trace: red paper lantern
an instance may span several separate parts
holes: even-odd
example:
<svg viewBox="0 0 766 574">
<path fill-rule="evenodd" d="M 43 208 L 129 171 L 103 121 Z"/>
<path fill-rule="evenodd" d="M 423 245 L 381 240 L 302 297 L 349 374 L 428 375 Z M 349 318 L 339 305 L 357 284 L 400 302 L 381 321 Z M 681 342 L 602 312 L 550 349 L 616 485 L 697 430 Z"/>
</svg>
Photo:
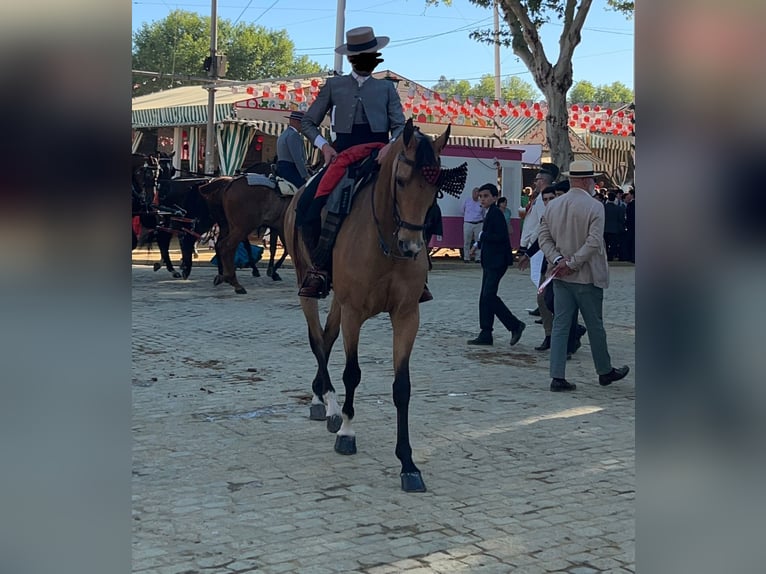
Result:
<svg viewBox="0 0 766 574">
<path fill-rule="evenodd" d="M 529 109 L 525 109 L 524 113 L 525 117 L 531 117 L 531 111 Z"/>
<path fill-rule="evenodd" d="M 597 104 L 594 108 L 595 113 L 596 112 L 600 112 L 601 111 L 601 107 L 598 105 Z"/>
<path fill-rule="evenodd" d="M 606 113 L 609 117 L 610 116 L 613 114 L 613 110 L 611 108 L 607 108 Z"/>
<path fill-rule="evenodd" d="M 184 139 L 188 138 L 188 134 L 186 130 L 183 130 L 182 133 L 182 138 Z"/>
<path fill-rule="evenodd" d="M 576 121 L 579 119 L 579 114 L 577 113 L 573 113 L 572 115 L 571 113 L 571 118 Z"/>
<path fill-rule="evenodd" d="M 613 124 L 612 124 L 611 120 L 607 120 L 605 123 L 606 127 L 608 128 L 612 127 Z"/>
<path fill-rule="evenodd" d="M 280 92 L 278 95 L 278 98 L 281 100 L 285 100 L 286 97 L 284 93 Z"/>
<path fill-rule="evenodd" d="M 506 117 L 508 116 L 508 112 L 507 109 L 503 108 L 500 110 L 500 114 L 502 117 Z"/>
<path fill-rule="evenodd" d="M 527 103 L 524 101 L 523 101 L 519 104 L 522 109 L 526 109 L 527 107 Z"/>
<path fill-rule="evenodd" d="M 512 114 L 514 118 L 518 118 L 519 117 L 519 113 L 518 110 L 514 109 L 512 110 Z"/>
<path fill-rule="evenodd" d="M 535 102 L 533 105 L 533 108 L 536 110 L 540 110 L 540 106 L 539 102 Z"/>
<path fill-rule="evenodd" d="M 607 129 L 605 126 L 602 126 L 600 129 L 601 133 L 606 133 Z"/>
<path fill-rule="evenodd" d="M 617 128 L 613 128 L 615 129 L 612 129 L 612 133 L 613 135 L 617 135 L 619 134 L 619 130 Z"/>
<path fill-rule="evenodd" d="M 624 118 L 625 114 L 623 111 L 619 111 L 617 115 L 619 116 L 617 117 Z"/>
<path fill-rule="evenodd" d="M 581 123 L 580 126 L 581 129 L 585 129 L 587 126 L 587 124 L 585 123 Z"/>
<path fill-rule="evenodd" d="M 590 117 L 586 115 L 583 118 L 583 122 L 587 124 L 588 123 L 590 122 Z"/>
<path fill-rule="evenodd" d="M 601 120 L 600 118 L 596 118 L 594 121 L 595 126 L 596 125 L 600 125 L 601 124 Z"/>
<path fill-rule="evenodd" d="M 569 125 L 570 127 L 574 127 L 576 126 L 576 122 L 572 120 L 569 121 Z"/>
<path fill-rule="evenodd" d="M 626 136 L 628 135 L 628 131 L 626 130 L 622 130 L 621 133 L 622 136 Z"/>
<path fill-rule="evenodd" d="M 536 119 L 539 120 L 543 120 L 544 116 L 543 112 L 542 111 L 538 111 L 536 115 Z"/>
<path fill-rule="evenodd" d="M 253 95 L 254 93 L 254 89 L 252 86 L 248 86 L 246 89 L 246 91 L 249 95 Z"/>
<path fill-rule="evenodd" d="M 597 127 L 595 125 L 591 124 L 589 128 L 590 131 L 593 132 L 597 131 Z"/>
<path fill-rule="evenodd" d="M 319 81 L 315 79 L 314 79 L 312 80 L 311 81 L 311 86 L 315 88 L 318 87 Z"/>
<path fill-rule="evenodd" d="M 427 120 L 426 116 L 424 114 L 420 114 L 419 116 L 418 114 L 417 120 L 418 122 L 425 123 Z"/>
<path fill-rule="evenodd" d="M 589 105 L 585 105 L 583 108 L 583 111 L 587 113 L 588 112 L 590 111 L 590 107 Z"/>
<path fill-rule="evenodd" d="M 285 92 L 287 91 L 287 87 L 286 84 L 280 84 L 279 89 L 280 92 Z"/>
</svg>

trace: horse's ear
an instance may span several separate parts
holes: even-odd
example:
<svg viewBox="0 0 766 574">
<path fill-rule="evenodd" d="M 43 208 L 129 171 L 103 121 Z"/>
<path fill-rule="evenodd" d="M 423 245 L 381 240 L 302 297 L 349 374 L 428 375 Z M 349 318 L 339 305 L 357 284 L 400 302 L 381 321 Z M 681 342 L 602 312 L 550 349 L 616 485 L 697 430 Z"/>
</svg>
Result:
<svg viewBox="0 0 766 574">
<path fill-rule="evenodd" d="M 405 148 L 409 146 L 410 142 L 415 131 L 415 128 L 411 116 L 406 122 L 404 127 L 403 134 L 403 142 Z"/>
<path fill-rule="evenodd" d="M 168 157 L 169 159 L 174 157 L 176 152 L 175 149 L 173 152 L 167 155 L 167 159 Z"/>
<path fill-rule="evenodd" d="M 451 124 L 448 125 L 444 133 L 440 136 L 438 138 L 435 143 L 435 151 L 437 155 L 440 154 L 441 150 L 446 146 L 448 142 L 451 129 Z"/>
</svg>

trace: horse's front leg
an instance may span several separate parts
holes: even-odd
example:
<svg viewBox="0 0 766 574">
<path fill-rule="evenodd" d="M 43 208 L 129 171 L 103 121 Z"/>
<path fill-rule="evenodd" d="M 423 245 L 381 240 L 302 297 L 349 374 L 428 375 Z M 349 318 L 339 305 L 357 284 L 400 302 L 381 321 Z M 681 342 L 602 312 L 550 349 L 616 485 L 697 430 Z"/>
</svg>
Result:
<svg viewBox="0 0 766 574">
<path fill-rule="evenodd" d="M 197 239 L 191 233 L 185 233 L 178 238 L 181 246 L 182 261 L 181 264 L 181 271 L 183 279 L 188 279 L 191 273 L 193 256 Z"/>
<path fill-rule="evenodd" d="M 252 247 L 247 236 L 242 242 L 243 247 L 245 248 L 248 260 L 248 264 L 252 271 L 252 277 L 260 277 L 260 275 L 256 262 L 253 257 L 252 252 Z"/>
<path fill-rule="evenodd" d="M 161 231 L 157 230 L 157 243 L 161 256 L 161 260 L 165 265 L 166 269 L 171 273 L 174 278 L 181 278 L 182 274 L 175 270 L 172 264 L 169 252 L 172 234 L 166 231 Z M 154 270 L 157 270 L 156 265 Z"/>
<path fill-rule="evenodd" d="M 329 374 L 327 367 L 332 347 L 340 332 L 340 306 L 333 300 L 323 329 L 321 325 L 318 309 L 318 300 L 301 298 L 301 304 L 307 321 L 310 347 L 317 361 L 317 371 L 312 384 L 313 395 L 310 410 L 310 419 L 326 421 L 328 432 L 337 432 L 341 425 L 341 410 Z"/>
<path fill-rule="evenodd" d="M 341 323 L 346 360 L 343 376 L 343 380 L 345 388 L 345 397 L 342 412 L 342 423 L 337 433 L 335 448 L 336 453 L 349 455 L 356 453 L 355 432 L 352 427 L 352 421 L 354 417 L 354 403 L 355 391 L 360 382 L 361 376 L 358 360 L 358 348 L 359 336 L 362 322 L 358 314 L 347 312 L 342 314 Z"/>
<path fill-rule="evenodd" d="M 409 368 L 409 361 L 419 324 L 419 312 L 417 306 L 412 310 L 406 312 L 398 311 L 391 315 L 394 339 L 394 358 L 395 378 L 393 384 L 393 399 L 397 412 L 397 439 L 395 453 L 402 465 L 401 472 L 401 488 L 407 492 L 425 492 L 426 488 L 420 472 L 412 459 L 412 449 L 410 444 L 408 422 L 408 411 L 411 392 L 411 386 Z"/>
</svg>

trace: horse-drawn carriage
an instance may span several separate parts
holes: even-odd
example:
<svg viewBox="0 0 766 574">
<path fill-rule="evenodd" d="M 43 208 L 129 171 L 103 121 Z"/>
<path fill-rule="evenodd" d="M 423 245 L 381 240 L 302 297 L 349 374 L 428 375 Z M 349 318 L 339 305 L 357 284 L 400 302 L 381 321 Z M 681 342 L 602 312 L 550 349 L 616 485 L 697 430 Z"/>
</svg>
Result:
<svg viewBox="0 0 766 574">
<path fill-rule="evenodd" d="M 249 248 L 249 234 L 270 229 L 270 258 L 266 275 L 277 281 L 282 280 L 277 271 L 286 257 L 285 253 L 275 262 L 278 238 L 281 234 L 284 210 L 291 196 L 282 199 L 275 181 L 262 181 L 243 195 L 239 190 L 245 183 L 245 177 L 213 177 L 191 173 L 191 177 L 174 178 L 176 170 L 172 164 L 172 156 L 133 154 L 132 190 L 133 194 L 132 248 L 157 242 L 162 260 L 154 265 L 155 272 L 164 265 L 175 278 L 189 278 L 196 244 L 203 235 L 214 235 L 218 274 L 213 283 L 217 285 L 225 281 L 233 284 L 238 293 L 246 292 L 236 280 L 235 259 L 238 245 L 244 245 L 253 276 L 261 275 L 256 267 L 257 259 Z M 174 269 L 169 253 L 171 238 L 178 237 L 182 258 L 179 272 Z M 271 171 L 269 163 L 258 166 L 263 171 Z M 263 189 L 268 189 L 270 193 L 264 194 Z M 229 196 L 236 197 L 232 203 Z"/>
</svg>

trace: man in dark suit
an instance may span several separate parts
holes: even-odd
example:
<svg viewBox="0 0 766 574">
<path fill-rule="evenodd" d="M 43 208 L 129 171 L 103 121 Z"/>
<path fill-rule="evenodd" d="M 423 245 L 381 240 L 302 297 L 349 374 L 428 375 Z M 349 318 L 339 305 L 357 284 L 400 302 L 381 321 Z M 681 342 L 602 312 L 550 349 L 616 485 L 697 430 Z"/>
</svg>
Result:
<svg viewBox="0 0 766 574">
<path fill-rule="evenodd" d="M 346 43 L 336 48 L 336 53 L 346 55 L 352 66 L 351 74 L 328 78 L 301 121 L 301 133 L 322 151 L 327 167 L 339 153 L 356 145 L 378 142 L 382 145 L 376 156 L 379 164 L 386 155 L 391 145 L 404 129 L 405 121 L 401 101 L 392 81 L 371 77 L 376 66 L 383 61 L 379 50 L 386 46 L 390 39 L 384 36 L 377 37 L 371 27 L 360 27 L 346 31 Z M 313 268 L 309 270 L 299 292 L 300 296 L 318 298 L 325 296 L 329 290 L 328 268 L 333 244 L 343 216 L 328 210 L 323 226 L 320 219 L 321 210 L 327 200 L 327 196 L 313 200 L 319 178 L 315 178 L 307 187 L 298 208 L 296 220 L 302 231 L 302 235 L 312 253 Z M 337 137 L 333 146 L 319 133 L 319 125 L 330 111 L 333 115 L 333 128 Z"/>
<path fill-rule="evenodd" d="M 604 205 L 604 238 L 606 246 L 608 261 L 611 261 L 620 256 L 620 240 L 623 234 L 625 227 L 625 207 L 620 205 L 617 200 L 616 192 L 613 190 L 607 191 L 607 200 Z"/>
<path fill-rule="evenodd" d="M 277 168 L 276 175 L 287 180 L 298 188 L 302 187 L 308 178 L 308 172 L 306 166 L 306 153 L 300 131 L 301 123 L 304 113 L 299 111 L 292 111 L 289 116 L 285 116 L 289 121 L 289 126 L 279 137 L 277 141 Z"/>
<path fill-rule="evenodd" d="M 512 253 L 510 248 L 508 227 L 501 211 L 495 204 L 499 192 L 495 185 L 488 183 L 479 187 L 479 201 L 486 212 L 483 227 L 478 240 L 471 249 L 471 253 L 480 248 L 482 253 L 481 262 L 483 270 L 482 283 L 479 302 L 479 310 L 480 334 L 474 339 L 468 341 L 468 345 L 493 345 L 492 333 L 495 315 L 511 334 L 510 345 L 515 345 L 519 340 L 526 325 L 511 312 L 497 294 L 500 282 L 512 260 Z"/>
</svg>

